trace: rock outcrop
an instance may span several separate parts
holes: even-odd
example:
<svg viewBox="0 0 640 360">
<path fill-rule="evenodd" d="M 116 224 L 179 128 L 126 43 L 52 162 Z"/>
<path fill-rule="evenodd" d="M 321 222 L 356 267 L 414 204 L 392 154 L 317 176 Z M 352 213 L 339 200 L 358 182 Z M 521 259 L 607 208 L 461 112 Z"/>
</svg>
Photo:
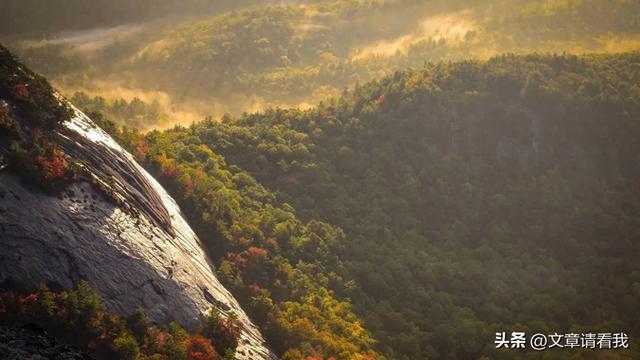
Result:
<svg viewBox="0 0 640 360">
<path fill-rule="evenodd" d="M 193 328 L 203 313 L 215 306 L 224 315 L 234 312 L 243 324 L 237 359 L 265 359 L 274 357 L 265 345 L 261 334 L 229 292 L 222 286 L 213 273 L 211 264 L 201 246 L 200 242 L 183 217 L 177 205 L 157 181 L 135 162 L 131 155 L 122 149 L 114 140 L 77 109 L 76 114 L 59 133 L 64 151 L 85 167 L 87 177 L 74 183 L 56 197 L 31 188 L 6 171 L 0 171 L 0 281 L 34 285 L 44 282 L 62 289 L 69 289 L 84 278 L 97 289 L 109 310 L 128 315 L 141 306 L 146 309 L 150 318 L 160 324 L 174 319 L 188 328 Z"/>
</svg>

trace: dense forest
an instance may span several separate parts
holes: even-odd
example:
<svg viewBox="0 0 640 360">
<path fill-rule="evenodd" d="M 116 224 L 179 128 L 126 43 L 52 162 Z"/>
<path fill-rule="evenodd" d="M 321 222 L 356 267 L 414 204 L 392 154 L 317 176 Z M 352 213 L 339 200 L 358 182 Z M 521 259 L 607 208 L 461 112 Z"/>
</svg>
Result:
<svg viewBox="0 0 640 360">
<path fill-rule="evenodd" d="M 174 197 L 214 263 L 217 277 L 235 296 L 279 358 L 287 360 L 350 359 L 627 359 L 639 357 L 640 315 L 640 182 L 640 0 L 485 0 L 147 1 L 56 1 L 45 7 L 38 2 L 6 0 L 8 12 L 0 13 L 0 34 L 22 61 L 51 80 L 55 88 L 121 143 Z M 0 152 L 13 168 L 42 185 L 60 187 L 77 174 L 41 129 L 57 127 L 70 115 L 43 78 L 26 70 L 18 79 L 0 67 L 0 94 L 9 101 L 0 104 L 0 140 L 13 144 Z M 223 358 L 228 345 L 202 331 L 192 336 L 177 328 L 148 325 L 140 336 L 132 325 L 95 309 L 97 327 L 109 335 L 104 345 L 113 350 L 117 340 L 143 358 L 174 351 L 153 343 L 159 333 L 178 337 L 178 359 L 184 359 L 190 346 L 200 346 L 215 358 Z M 625 332 L 631 337 L 630 349 L 605 351 L 559 349 L 540 352 L 496 349 L 494 342 L 496 332 L 555 333 Z M 0 294 L 0 301 L 30 305 L 13 312 L 23 321 L 41 308 L 31 295 Z M 16 127 L 16 119 L 41 118 L 40 104 L 57 116 L 36 126 Z M 68 295 L 43 289 L 36 299 L 55 297 L 54 308 L 69 309 Z M 228 334 L 229 330 L 212 314 L 214 327 Z M 4 61 L 16 61 L 3 49 Z M 17 105 L 34 113 L 16 113 Z M 94 304 L 90 290 L 81 290 Z M 57 327 L 75 318 L 61 318 Z"/>
<path fill-rule="evenodd" d="M 640 270 L 637 262 L 640 201 L 638 197 L 640 110 L 640 53 L 620 55 L 576 56 L 500 56 L 490 60 L 427 64 L 421 69 L 403 71 L 359 87 L 309 110 L 273 110 L 144 134 L 126 129 L 115 133 L 174 195 L 215 258 L 220 278 L 231 288 L 258 323 L 276 351 L 294 359 L 308 356 L 348 358 L 374 350 L 392 359 L 510 357 L 518 354 L 495 350 L 491 339 L 496 331 L 582 332 L 621 329 L 637 335 Z M 622 358 L 638 355 L 636 345 L 610 355 Z M 558 359 L 566 355 L 560 350 L 548 354 Z"/>
<path fill-rule="evenodd" d="M 493 1 L 340 0 L 329 1 L 269 3 L 243 7 L 239 3 L 233 11 L 199 11 L 197 15 L 181 20 L 159 18 L 150 23 L 137 23 L 113 28 L 58 35 L 52 30 L 48 36 L 38 38 L 18 37 L 8 44 L 28 65 L 47 76 L 68 96 L 79 90 L 114 101 L 125 89 L 135 93 L 126 100 L 148 94 L 147 100 L 166 94 L 172 99 L 170 107 L 186 108 L 202 117 L 209 114 L 219 118 L 226 112 L 234 114 L 277 106 L 309 107 L 322 100 L 339 95 L 343 89 L 409 67 L 421 67 L 425 61 L 457 60 L 472 57 L 483 59 L 502 53 L 557 52 L 615 52 L 628 51 L 640 47 L 640 5 L 637 1 L 561 0 L 538 2 L 515 0 Z M 185 124 L 194 120 L 172 116 L 172 122 Z"/>
<path fill-rule="evenodd" d="M 98 121 L 104 116 L 118 124 L 126 125 L 133 128 L 140 129 L 144 129 L 148 127 L 156 127 L 169 121 L 168 115 L 163 110 L 161 105 L 157 100 L 150 103 L 146 103 L 139 98 L 135 97 L 129 101 L 123 98 L 116 99 L 110 101 L 100 96 L 89 97 L 85 92 L 77 92 L 69 99 L 73 104 L 82 109 L 93 118 L 98 117 Z"/>
</svg>

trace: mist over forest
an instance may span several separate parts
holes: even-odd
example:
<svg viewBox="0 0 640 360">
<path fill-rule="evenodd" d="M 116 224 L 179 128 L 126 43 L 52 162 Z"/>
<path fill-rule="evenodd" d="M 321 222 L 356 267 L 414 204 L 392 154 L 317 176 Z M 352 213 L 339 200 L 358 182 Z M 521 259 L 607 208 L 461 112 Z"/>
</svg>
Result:
<svg viewBox="0 0 640 360">
<path fill-rule="evenodd" d="M 640 357 L 640 182 L 640 0 L 329 0 L 267 1 L 188 0 L 82 1 L 0 0 L 0 41 L 7 49 L 0 67 L 0 126 L 3 130 L 0 162 L 24 181 L 54 196 L 82 176 L 82 169 L 53 135 L 41 135 L 71 120 L 55 101 L 59 93 L 124 148 L 175 200 L 211 264 L 211 272 L 233 296 L 264 339 L 266 347 L 279 359 L 629 359 Z M 41 289 L 37 296 L 62 299 L 49 307 L 45 329 L 72 329 L 83 321 L 69 316 L 73 296 L 88 297 L 96 307 L 84 326 L 98 328 L 96 336 L 73 344 L 101 358 L 150 359 L 239 359 L 242 326 L 225 312 L 208 314 L 196 332 L 146 321 L 143 309 L 113 326 L 97 304 L 101 288 L 91 297 L 89 283 L 61 294 Z M 500 348 L 496 342 L 501 333 L 561 334 L 567 338 L 594 333 L 624 333 L 631 341 L 614 349 L 576 345 L 535 351 L 528 342 L 523 348 Z M 18 319 L 36 319 L 42 308 L 17 305 Z M 120 202 L 112 179 L 98 186 Z M 44 125 L 22 120 L 54 113 Z M 0 292 L 0 305 L 22 303 Z M 105 342 L 104 349 L 90 348 L 98 340 Z M 43 77 L 23 73 L 22 65 Z"/>
<path fill-rule="evenodd" d="M 135 121 L 133 125 L 142 129 L 188 124 L 205 117 L 256 111 L 275 106 L 308 108 L 323 100 L 339 96 L 344 89 L 408 67 L 420 68 L 424 63 L 472 58 L 485 59 L 504 53 L 614 53 L 632 50 L 638 47 L 638 4 L 634 1 L 563 1 L 535 2 L 512 0 L 502 1 L 425 1 L 403 0 L 385 1 L 279 2 L 169 1 L 141 1 L 107 2 L 103 5 L 72 1 L 53 8 L 64 13 L 56 16 L 30 9 L 29 2 L 12 5 L 24 11 L 23 19 L 12 14 L 3 24 L 18 21 L 22 24 L 44 24 L 39 16 L 58 22 L 33 32 L 17 32 L 23 36 L 7 37 L 7 45 L 30 66 L 45 75 L 68 97 L 82 91 L 91 97 L 100 96 L 111 102 L 122 99 L 129 101 L 136 97 L 145 102 L 158 102 L 172 120 Z M 80 23 L 86 16 L 88 24 Z"/>
</svg>

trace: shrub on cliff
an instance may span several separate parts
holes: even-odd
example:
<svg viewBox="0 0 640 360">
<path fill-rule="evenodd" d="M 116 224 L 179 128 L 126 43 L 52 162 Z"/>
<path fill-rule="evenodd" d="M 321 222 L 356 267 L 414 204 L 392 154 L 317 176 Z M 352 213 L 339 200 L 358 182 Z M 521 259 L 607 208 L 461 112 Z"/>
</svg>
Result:
<svg viewBox="0 0 640 360">
<path fill-rule="evenodd" d="M 0 154 L 5 155 L 9 162 L 9 169 L 21 176 L 25 180 L 50 191 L 60 188 L 74 178 L 75 172 L 63 151 L 57 143 L 57 130 L 63 122 L 71 118 L 73 111 L 55 92 L 49 83 L 42 77 L 34 73 L 19 63 L 6 48 L 0 45 L 0 131 Z"/>
<path fill-rule="evenodd" d="M 178 359 L 189 360 L 213 360 L 221 358 L 229 349 L 233 353 L 237 344 L 237 332 L 214 332 L 221 342 L 221 346 L 214 346 L 209 338 L 189 333 L 176 323 L 172 323 L 165 327 L 159 327 L 151 324 L 141 309 L 126 319 L 108 312 L 102 304 L 96 291 L 83 281 L 79 283 L 77 289 L 69 292 L 52 292 L 44 285 L 36 293 L 20 294 L 9 291 L 0 292 L 0 321 L 21 325 L 34 324 L 46 330 L 60 341 L 76 346 L 87 351 L 99 359 L 115 359 L 128 360 L 139 359 L 170 360 Z M 226 324 L 224 320 L 218 318 L 217 324 Z M 233 334 L 234 338 L 224 337 Z M 215 349 L 220 349 L 218 354 Z"/>
</svg>

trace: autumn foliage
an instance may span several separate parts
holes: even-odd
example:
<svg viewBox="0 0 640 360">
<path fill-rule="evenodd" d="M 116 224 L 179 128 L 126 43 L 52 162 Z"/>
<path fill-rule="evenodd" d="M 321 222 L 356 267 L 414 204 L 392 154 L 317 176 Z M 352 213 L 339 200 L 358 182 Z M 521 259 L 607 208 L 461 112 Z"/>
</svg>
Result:
<svg viewBox="0 0 640 360">
<path fill-rule="evenodd" d="M 213 341 L 215 348 L 218 353 L 223 354 L 229 349 L 235 350 L 238 345 L 238 341 L 242 328 L 242 326 L 234 314 L 232 314 L 224 319 L 217 310 L 212 309 L 204 319 L 200 333 Z"/>
<path fill-rule="evenodd" d="M 29 91 L 28 86 L 29 85 L 20 83 L 21 84 L 16 84 L 11 86 L 10 88 L 10 92 L 13 98 L 17 100 L 24 101 L 29 99 Z"/>
<path fill-rule="evenodd" d="M 53 148 L 50 153 L 50 156 L 40 155 L 36 156 L 35 160 L 42 176 L 43 176 L 45 180 L 51 180 L 65 177 L 69 168 L 69 165 L 62 150 L 58 148 Z"/>
<path fill-rule="evenodd" d="M 0 130 L 0 154 L 6 156 L 8 163 L 8 169 L 14 172 L 28 182 L 36 184 L 47 190 L 56 190 L 68 183 L 74 176 L 72 169 L 58 141 L 58 130 L 64 121 L 69 120 L 73 113 L 70 107 L 60 100 L 48 82 L 19 63 L 5 48 L 0 45 Z"/>
<path fill-rule="evenodd" d="M 290 207 L 277 205 L 273 193 L 262 187 L 247 172 L 236 169 L 226 163 L 225 159 L 200 140 L 202 134 L 189 132 L 200 128 L 193 127 L 188 129 L 177 128 L 163 132 L 138 133 L 124 128 L 115 134 L 119 142 L 134 153 L 142 140 L 150 146 L 145 158 L 137 158 L 176 199 L 194 229 L 214 256 L 218 275 L 225 286 L 230 289 L 265 337 L 271 349 L 282 359 L 305 360 L 307 356 L 342 359 L 380 358 L 379 354 L 372 350 L 373 340 L 360 319 L 353 313 L 349 301 L 340 299 L 334 289 L 345 289 L 346 282 L 338 273 L 325 271 L 341 267 L 331 253 L 343 237 L 340 230 L 328 224 L 317 221 L 302 224 Z M 235 347 L 240 324 L 231 319 L 221 319 L 218 314 L 210 314 L 201 331 L 202 335 L 211 339 L 218 354 L 222 354 L 221 347 Z M 296 177 L 280 179 L 294 187 Z M 295 151 L 306 152 L 305 147 L 297 147 Z M 269 147 L 275 151 L 285 151 L 280 147 Z M 206 136 L 216 137 L 212 132 Z"/>
<path fill-rule="evenodd" d="M 0 322 L 7 322 L 19 325 L 35 324 L 42 328 L 62 342 L 77 346 L 99 359 L 143 359 L 166 360 L 176 359 L 199 360 L 212 360 L 221 359 L 226 352 L 233 353 L 237 344 L 238 328 L 226 329 L 227 320 L 217 316 L 215 332 L 203 331 L 191 335 L 176 323 L 171 323 L 165 327 L 159 327 L 151 324 L 142 309 L 126 318 L 109 313 L 101 303 L 98 294 L 85 282 L 81 282 L 76 290 L 68 292 L 51 292 L 46 286 L 42 286 L 39 291 L 22 295 L 11 291 L 0 292 Z M 226 345 L 215 347 L 212 343 L 213 336 L 224 340 Z M 220 337 L 222 333 L 226 338 Z"/>
<path fill-rule="evenodd" d="M 196 335 L 191 339 L 188 351 L 188 360 L 214 360 L 218 359 L 216 352 L 210 341 L 204 337 L 199 335 Z"/>
</svg>

